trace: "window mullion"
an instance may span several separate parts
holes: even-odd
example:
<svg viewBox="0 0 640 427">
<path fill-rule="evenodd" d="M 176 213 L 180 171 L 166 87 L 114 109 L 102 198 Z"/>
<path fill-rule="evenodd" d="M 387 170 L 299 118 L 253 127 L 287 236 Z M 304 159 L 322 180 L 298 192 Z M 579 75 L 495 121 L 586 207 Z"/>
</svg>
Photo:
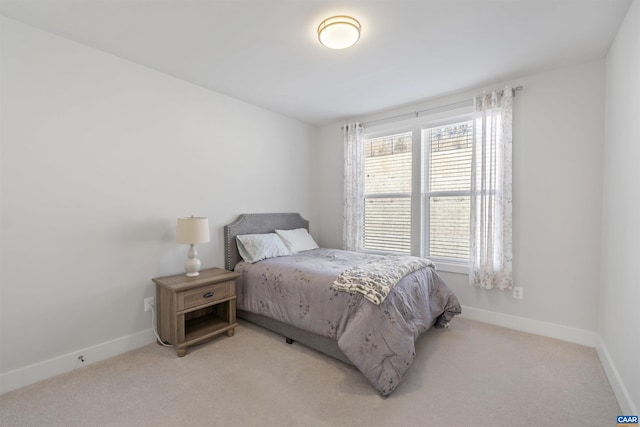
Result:
<svg viewBox="0 0 640 427">
<path fill-rule="evenodd" d="M 412 135 L 412 189 L 411 212 L 411 254 L 415 256 L 421 256 L 423 243 L 421 239 L 423 226 L 422 221 L 422 161 L 422 155 L 421 132 L 419 125 L 417 123 L 413 130 Z"/>
</svg>

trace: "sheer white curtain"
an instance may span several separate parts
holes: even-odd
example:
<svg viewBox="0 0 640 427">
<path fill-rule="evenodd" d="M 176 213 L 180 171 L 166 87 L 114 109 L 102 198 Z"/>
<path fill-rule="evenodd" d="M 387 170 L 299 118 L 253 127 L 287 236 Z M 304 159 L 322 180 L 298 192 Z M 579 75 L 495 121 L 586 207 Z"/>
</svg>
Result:
<svg viewBox="0 0 640 427">
<path fill-rule="evenodd" d="M 343 125 L 344 141 L 344 202 L 343 225 L 343 244 L 345 250 L 358 251 L 362 249 L 364 240 L 364 142 L 363 127 L 359 123 L 356 122 Z"/>
<path fill-rule="evenodd" d="M 503 90 L 477 96 L 474 100 L 474 117 L 473 122 L 474 130 L 471 189 L 471 207 L 470 284 L 487 289 L 497 288 L 503 290 L 513 289 L 512 262 L 512 117 L 513 92 L 509 86 Z"/>
</svg>

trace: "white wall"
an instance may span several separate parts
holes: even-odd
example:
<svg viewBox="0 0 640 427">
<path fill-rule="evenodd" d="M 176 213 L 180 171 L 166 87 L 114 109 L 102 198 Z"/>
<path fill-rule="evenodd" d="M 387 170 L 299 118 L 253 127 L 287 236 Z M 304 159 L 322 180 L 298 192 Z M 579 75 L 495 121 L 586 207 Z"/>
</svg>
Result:
<svg viewBox="0 0 640 427">
<path fill-rule="evenodd" d="M 244 212 L 297 211 L 308 217 L 310 209 L 310 164 L 315 128 L 35 29 L 2 17 L 1 71 L 1 190 L 0 375 L 2 391 L 77 365 L 76 352 L 104 357 L 95 347 L 111 346 L 107 353 L 117 353 L 153 340 L 150 330 L 151 313 L 143 313 L 143 297 L 155 295 L 151 278 L 183 271 L 187 247 L 174 243 L 175 218 L 195 214 L 209 217 L 212 242 L 197 246 L 204 267 L 223 266 L 222 226 Z"/>
<path fill-rule="evenodd" d="M 514 103 L 514 272 L 516 286 L 524 287 L 524 300 L 514 300 L 510 293 L 477 289 L 469 286 L 467 275 L 442 272 L 443 276 L 465 307 L 476 314 L 486 310 L 494 317 L 501 316 L 499 323 L 518 321 L 514 316 L 535 320 L 539 329 L 553 323 L 559 337 L 591 345 L 595 345 L 599 279 L 602 160 L 604 132 L 604 60 L 519 78 L 507 83 L 525 86 L 516 96 Z M 318 227 L 320 243 L 332 247 L 342 247 L 342 145 L 341 122 L 319 128 L 313 183 L 314 193 L 312 223 Z M 359 119 L 364 122 L 380 117 L 447 104 L 472 97 L 473 91 Z M 490 87 L 502 87 L 504 82 Z"/>
<path fill-rule="evenodd" d="M 640 199 L 640 0 L 635 0 L 626 17 L 609 52 L 606 63 L 606 86 L 607 96 L 604 168 L 603 222 L 602 231 L 602 263 L 599 331 L 601 342 L 598 350 L 610 377 L 618 378 L 612 382 L 624 414 L 637 415 L 640 407 L 640 281 L 638 271 L 640 264 L 640 227 L 639 223 Z"/>
</svg>

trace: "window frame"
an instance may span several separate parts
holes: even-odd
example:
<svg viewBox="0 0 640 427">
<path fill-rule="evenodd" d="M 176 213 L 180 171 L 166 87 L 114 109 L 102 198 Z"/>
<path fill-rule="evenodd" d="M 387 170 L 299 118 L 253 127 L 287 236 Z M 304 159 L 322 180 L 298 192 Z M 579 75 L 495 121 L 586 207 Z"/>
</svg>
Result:
<svg viewBox="0 0 640 427">
<path fill-rule="evenodd" d="M 465 122 L 471 122 L 473 133 L 473 114 L 470 110 L 469 113 L 457 114 L 435 120 L 425 120 L 420 122 L 420 146 L 421 158 L 420 173 L 421 177 L 420 194 L 421 215 L 420 218 L 421 223 L 420 242 L 420 256 L 428 257 L 438 264 L 438 266 L 446 265 L 447 271 L 468 273 L 469 261 L 460 259 L 430 255 L 429 251 L 430 233 L 430 208 L 429 204 L 430 198 L 439 196 L 444 197 L 467 196 L 471 199 L 471 190 L 443 191 L 429 191 L 425 184 L 426 175 L 430 172 L 421 166 L 429 163 L 429 150 L 425 146 L 422 136 L 425 131 L 430 129 L 452 125 Z"/>
<path fill-rule="evenodd" d="M 375 126 L 365 126 L 363 137 L 365 140 L 393 135 L 406 132 L 412 132 L 412 183 L 410 196 L 411 200 L 411 254 L 415 256 L 425 256 L 437 263 L 438 270 L 452 273 L 469 274 L 469 260 L 457 260 L 453 258 L 433 257 L 428 255 L 429 230 L 428 223 L 429 208 L 425 204 L 428 199 L 425 195 L 428 191 L 423 191 L 424 174 L 428 172 L 423 169 L 425 158 L 429 154 L 423 152 L 422 132 L 427 129 L 472 120 L 472 105 L 435 112 L 431 114 L 393 122 L 388 122 Z M 363 241 L 363 252 L 374 253 L 389 253 L 384 251 L 365 249 Z M 470 192 L 463 192 L 470 197 Z"/>
</svg>

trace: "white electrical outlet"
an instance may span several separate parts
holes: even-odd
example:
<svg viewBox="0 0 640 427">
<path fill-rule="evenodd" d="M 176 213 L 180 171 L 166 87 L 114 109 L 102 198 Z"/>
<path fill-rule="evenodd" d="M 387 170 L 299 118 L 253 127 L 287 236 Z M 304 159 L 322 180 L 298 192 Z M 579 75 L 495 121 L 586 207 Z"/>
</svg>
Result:
<svg viewBox="0 0 640 427">
<path fill-rule="evenodd" d="M 148 297 L 144 299 L 144 310 L 145 312 L 151 310 L 154 303 L 154 297 Z"/>
<path fill-rule="evenodd" d="M 521 287 L 514 287 L 512 293 L 513 298 L 516 299 L 523 299 L 523 288 Z"/>
</svg>

